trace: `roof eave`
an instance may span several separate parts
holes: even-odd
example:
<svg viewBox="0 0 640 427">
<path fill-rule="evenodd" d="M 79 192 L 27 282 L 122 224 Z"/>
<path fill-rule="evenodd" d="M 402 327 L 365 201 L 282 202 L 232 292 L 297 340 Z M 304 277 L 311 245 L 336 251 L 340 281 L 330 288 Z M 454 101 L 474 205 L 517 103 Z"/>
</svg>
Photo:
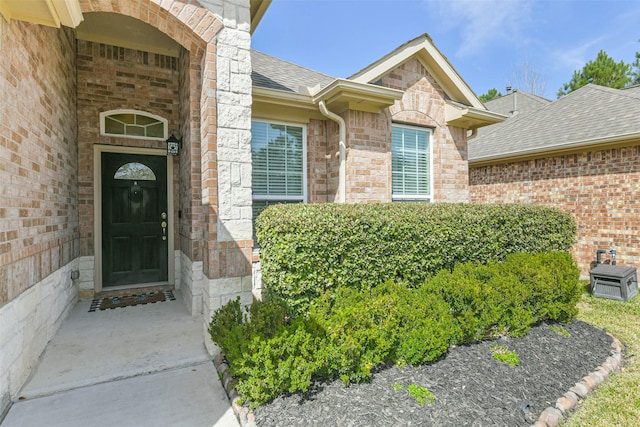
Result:
<svg viewBox="0 0 640 427">
<path fill-rule="evenodd" d="M 474 129 L 502 122 L 508 118 L 508 116 L 482 109 L 471 107 L 460 107 L 448 102 L 445 105 L 445 119 L 448 125 L 468 129 Z"/>
<path fill-rule="evenodd" d="M 58 28 L 62 25 L 72 28 L 77 27 L 83 20 L 82 11 L 79 0 L 35 0 L 30 2 L 26 2 L 22 0 L 5 0 L 0 3 L 0 12 L 8 23 L 12 19 L 34 23 Z"/>
<path fill-rule="evenodd" d="M 356 82 L 344 79 L 336 79 L 330 84 L 316 92 L 313 96 L 315 104 L 323 100 L 331 111 L 339 114 L 349 109 L 353 110 L 364 111 L 375 113 L 380 113 L 382 110 L 391 106 L 398 100 L 402 99 L 403 93 L 402 91 L 365 83 Z"/>
<path fill-rule="evenodd" d="M 251 21 L 250 28 L 250 33 L 253 34 L 267 10 L 270 5 L 272 0 L 250 0 L 250 17 Z"/>
<path fill-rule="evenodd" d="M 586 140 L 569 142 L 527 150 L 518 151 L 518 152 L 505 153 L 475 158 L 469 158 L 469 166 L 483 166 L 500 163 L 506 163 L 542 157 L 539 155 L 550 156 L 554 156 L 566 153 L 571 153 L 593 148 L 602 149 L 628 145 L 631 143 L 636 143 L 640 144 L 640 131 L 626 134 L 616 135 Z"/>
<path fill-rule="evenodd" d="M 270 120 L 293 121 L 305 123 L 313 118 L 324 119 L 319 110 L 311 95 L 274 89 L 253 86 L 252 91 L 252 117 L 262 119 Z"/>
</svg>

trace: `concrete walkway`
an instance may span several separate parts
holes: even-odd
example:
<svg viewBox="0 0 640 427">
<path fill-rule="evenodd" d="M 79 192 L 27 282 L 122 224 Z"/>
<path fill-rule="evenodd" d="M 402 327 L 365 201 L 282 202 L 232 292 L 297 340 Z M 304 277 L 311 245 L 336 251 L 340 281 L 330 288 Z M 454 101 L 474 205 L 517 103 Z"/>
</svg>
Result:
<svg viewBox="0 0 640 427">
<path fill-rule="evenodd" d="M 175 291 L 177 300 L 89 313 L 90 301 L 80 301 L 72 311 L 57 334 L 48 345 L 36 370 L 21 392 L 19 401 L 13 404 L 1 427 L 32 426 L 149 426 L 222 427 L 239 425 L 210 358 L 204 347 L 202 318 L 192 318 L 181 301 L 179 292 Z"/>
</svg>

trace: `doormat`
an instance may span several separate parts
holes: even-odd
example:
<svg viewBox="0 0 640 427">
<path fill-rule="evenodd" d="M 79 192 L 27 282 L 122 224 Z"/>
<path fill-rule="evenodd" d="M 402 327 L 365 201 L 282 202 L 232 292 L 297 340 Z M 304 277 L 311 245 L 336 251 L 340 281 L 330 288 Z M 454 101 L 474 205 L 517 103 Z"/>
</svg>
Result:
<svg viewBox="0 0 640 427">
<path fill-rule="evenodd" d="M 172 291 L 168 291 L 147 293 L 146 294 L 117 297 L 113 297 L 94 299 L 91 304 L 89 312 L 94 312 L 97 310 L 104 310 L 153 303 L 167 301 L 174 301 L 175 297 Z"/>
</svg>

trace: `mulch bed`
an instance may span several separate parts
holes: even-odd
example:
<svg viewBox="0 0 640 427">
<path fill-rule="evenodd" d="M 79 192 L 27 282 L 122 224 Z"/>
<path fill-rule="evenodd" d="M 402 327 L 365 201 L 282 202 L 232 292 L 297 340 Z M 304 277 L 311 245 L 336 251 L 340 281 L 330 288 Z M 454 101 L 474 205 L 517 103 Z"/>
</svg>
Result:
<svg viewBox="0 0 640 427">
<path fill-rule="evenodd" d="M 445 358 L 434 363 L 414 368 L 387 367 L 376 372 L 369 382 L 344 387 L 340 381 L 315 383 L 309 392 L 283 396 L 254 410 L 256 425 L 261 426 L 368 426 L 529 426 L 536 421 L 545 408 L 555 406 L 556 400 L 583 378 L 604 362 L 611 352 L 612 339 L 603 331 L 579 320 L 569 325 L 561 325 L 571 334 L 568 338 L 551 330 L 547 324 L 536 325 L 523 338 L 502 338 L 498 340 L 451 348 Z M 521 363 L 516 368 L 492 359 L 490 347 L 496 344 L 503 345 L 518 354 Z M 412 384 L 426 387 L 436 395 L 434 403 L 422 405 L 407 393 L 407 387 Z"/>
<path fill-rule="evenodd" d="M 175 298 L 172 291 L 164 291 L 162 292 L 155 292 L 143 294 L 117 297 L 113 297 L 94 299 L 91 304 L 89 312 L 94 312 L 97 310 L 105 310 L 152 303 L 175 300 Z"/>
</svg>

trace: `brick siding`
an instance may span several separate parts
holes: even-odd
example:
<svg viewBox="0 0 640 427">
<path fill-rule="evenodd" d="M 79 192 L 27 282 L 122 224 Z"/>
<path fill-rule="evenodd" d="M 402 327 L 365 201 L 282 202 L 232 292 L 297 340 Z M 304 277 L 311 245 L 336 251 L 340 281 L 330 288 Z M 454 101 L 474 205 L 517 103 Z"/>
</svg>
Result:
<svg viewBox="0 0 640 427">
<path fill-rule="evenodd" d="M 475 203 L 531 203 L 552 206 L 573 214 L 578 226 L 577 237 L 572 253 L 583 275 L 587 275 L 595 258 L 596 249 L 617 248 L 619 265 L 640 266 L 640 200 L 638 196 L 640 189 L 640 145 L 631 145 L 626 147 L 606 149 L 486 166 L 470 166 L 470 200 Z"/>
<path fill-rule="evenodd" d="M 378 114 L 350 110 L 346 117 L 348 147 L 346 175 L 346 200 L 350 203 L 377 202 L 387 202 L 391 200 L 391 126 L 390 119 L 385 111 Z"/>
<path fill-rule="evenodd" d="M 76 138 L 75 38 L 72 30 L 62 30 L 15 21 L 8 24 L 3 19 L 0 24 L 0 82 L 2 89 L 2 109 L 0 119 L 0 307 L 17 297 L 27 289 L 79 256 L 79 239 Z"/>
<path fill-rule="evenodd" d="M 328 186 L 327 165 L 328 161 L 327 138 L 327 128 L 328 122 L 320 120 L 310 120 L 307 129 L 307 159 L 308 181 L 308 194 L 307 198 L 309 203 L 318 203 L 327 202 L 329 188 Z M 334 125 L 337 133 L 337 125 Z"/>
</svg>

